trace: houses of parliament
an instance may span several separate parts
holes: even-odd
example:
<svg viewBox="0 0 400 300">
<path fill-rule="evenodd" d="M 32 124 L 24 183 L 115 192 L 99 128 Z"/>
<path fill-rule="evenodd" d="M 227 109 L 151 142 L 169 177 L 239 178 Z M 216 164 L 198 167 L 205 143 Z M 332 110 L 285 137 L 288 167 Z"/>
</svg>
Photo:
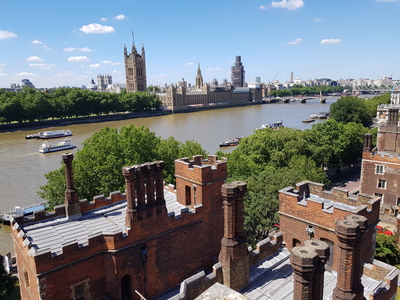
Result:
<svg viewBox="0 0 400 300">
<path fill-rule="evenodd" d="M 225 106 L 243 104 L 262 100 L 262 93 L 261 88 L 257 87 L 250 88 L 245 86 L 244 79 L 244 67 L 241 61 L 241 57 L 237 55 L 236 61 L 231 70 L 232 83 L 228 83 L 225 79 L 222 85 L 219 85 L 215 78 L 211 83 L 203 83 L 203 77 L 201 71 L 200 64 L 198 64 L 197 72 L 195 80 L 195 87 L 191 87 L 184 79 L 176 84 L 172 84 L 163 88 L 159 91 L 151 91 L 156 94 L 162 102 L 163 109 L 173 111 L 180 111 L 198 107 L 225 105 Z M 126 84 L 127 92 L 147 91 L 146 64 L 145 51 L 143 45 L 140 54 L 133 43 L 130 55 L 125 45 L 124 50 L 124 58 L 126 78 Z"/>
</svg>

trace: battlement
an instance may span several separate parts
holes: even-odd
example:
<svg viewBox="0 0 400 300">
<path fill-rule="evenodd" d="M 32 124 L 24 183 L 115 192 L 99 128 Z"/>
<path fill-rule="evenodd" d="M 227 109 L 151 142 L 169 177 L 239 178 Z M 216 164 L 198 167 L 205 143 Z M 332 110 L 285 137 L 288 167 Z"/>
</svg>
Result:
<svg viewBox="0 0 400 300">
<path fill-rule="evenodd" d="M 357 195 L 349 195 L 348 189 L 338 188 L 334 188 L 328 191 L 324 189 L 324 185 L 308 181 L 304 181 L 297 184 L 295 189 L 292 187 L 285 188 L 279 191 L 280 206 L 279 210 L 281 214 L 286 215 L 296 216 L 301 218 L 310 219 L 309 221 L 318 219 L 322 222 L 329 228 L 331 225 L 331 219 L 339 219 L 343 218 L 350 213 L 358 214 L 367 217 L 370 225 L 379 222 L 379 216 L 380 198 L 378 197 L 361 194 Z"/>
<path fill-rule="evenodd" d="M 257 243 L 256 248 L 257 249 L 253 250 L 249 247 L 250 254 L 250 258 L 251 260 L 250 265 L 254 265 L 257 263 L 274 254 L 277 253 L 282 246 L 283 241 L 283 237 L 281 232 L 275 232 L 275 233 L 271 235 L 265 239 Z"/>
<path fill-rule="evenodd" d="M 227 162 L 226 158 L 217 159 L 217 156 L 213 155 L 209 155 L 207 159 L 204 159 L 202 155 L 193 156 L 193 160 L 186 158 L 175 160 L 175 172 L 177 177 L 188 177 L 197 178 L 197 180 L 201 180 L 201 178 L 208 178 L 218 176 L 227 176 Z"/>
<path fill-rule="evenodd" d="M 362 159 L 367 160 L 381 161 L 384 162 L 400 163 L 400 154 L 390 152 L 378 151 L 373 151 L 371 152 L 363 152 L 362 157 Z"/>
</svg>

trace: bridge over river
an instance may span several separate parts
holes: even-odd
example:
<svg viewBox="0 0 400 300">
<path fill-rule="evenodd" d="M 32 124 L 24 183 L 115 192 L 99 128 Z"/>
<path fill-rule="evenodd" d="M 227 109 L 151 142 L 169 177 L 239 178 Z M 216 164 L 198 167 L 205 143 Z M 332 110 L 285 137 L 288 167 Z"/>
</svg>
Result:
<svg viewBox="0 0 400 300">
<path fill-rule="evenodd" d="M 327 99 L 331 98 L 333 99 L 337 99 L 337 96 L 329 96 L 325 97 L 321 96 L 309 96 L 299 97 L 295 97 L 291 96 L 293 97 L 286 97 L 266 98 L 262 100 L 265 101 L 269 103 L 276 103 L 280 102 L 283 103 L 298 102 L 303 103 L 307 103 L 308 100 L 314 100 L 318 99 L 320 102 L 321 103 L 326 103 Z"/>
</svg>

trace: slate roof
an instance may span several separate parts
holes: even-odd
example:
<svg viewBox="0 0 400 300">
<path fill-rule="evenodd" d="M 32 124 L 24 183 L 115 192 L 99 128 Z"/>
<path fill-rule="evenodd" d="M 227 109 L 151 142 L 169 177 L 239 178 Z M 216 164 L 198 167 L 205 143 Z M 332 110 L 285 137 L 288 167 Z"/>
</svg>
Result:
<svg viewBox="0 0 400 300">
<path fill-rule="evenodd" d="M 240 291 L 243 295 L 253 300 L 293 300 L 293 295 L 294 280 L 293 277 L 293 270 L 290 264 L 290 253 L 287 249 L 283 249 L 251 267 L 249 284 Z M 326 271 L 324 277 L 324 292 L 323 299 L 325 300 L 332 299 L 332 294 L 337 282 L 337 277 L 336 272 L 332 272 Z M 361 280 L 364 287 L 364 296 L 369 299 L 368 295 L 373 295 L 378 289 L 382 288 L 385 284 L 366 276 L 362 276 Z"/>
<path fill-rule="evenodd" d="M 14 224 L 20 227 L 19 237 L 25 236 L 24 244 L 32 246 L 29 252 L 33 257 L 41 253 L 50 251 L 54 255 L 61 254 L 63 246 L 77 242 L 81 246 L 87 245 L 89 238 L 103 234 L 109 234 L 126 233 L 125 225 L 126 201 L 122 201 L 116 203 L 86 212 L 82 213 L 81 217 L 73 220 L 67 218 L 66 216 L 47 219 L 41 221 L 23 224 Z M 182 212 L 187 211 L 187 207 L 180 204 L 176 201 L 176 194 L 168 190 L 164 190 L 164 197 L 166 201 L 167 212 L 169 216 L 177 218 L 181 217 Z"/>
</svg>

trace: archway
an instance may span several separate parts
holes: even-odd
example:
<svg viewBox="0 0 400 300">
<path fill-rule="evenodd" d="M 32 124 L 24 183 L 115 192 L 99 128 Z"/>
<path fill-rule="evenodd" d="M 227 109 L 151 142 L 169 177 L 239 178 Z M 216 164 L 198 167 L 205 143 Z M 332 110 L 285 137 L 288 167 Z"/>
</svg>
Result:
<svg viewBox="0 0 400 300">
<path fill-rule="evenodd" d="M 121 280 L 121 290 L 122 300 L 132 300 L 131 295 L 131 276 L 129 275 L 125 275 Z"/>
</svg>

